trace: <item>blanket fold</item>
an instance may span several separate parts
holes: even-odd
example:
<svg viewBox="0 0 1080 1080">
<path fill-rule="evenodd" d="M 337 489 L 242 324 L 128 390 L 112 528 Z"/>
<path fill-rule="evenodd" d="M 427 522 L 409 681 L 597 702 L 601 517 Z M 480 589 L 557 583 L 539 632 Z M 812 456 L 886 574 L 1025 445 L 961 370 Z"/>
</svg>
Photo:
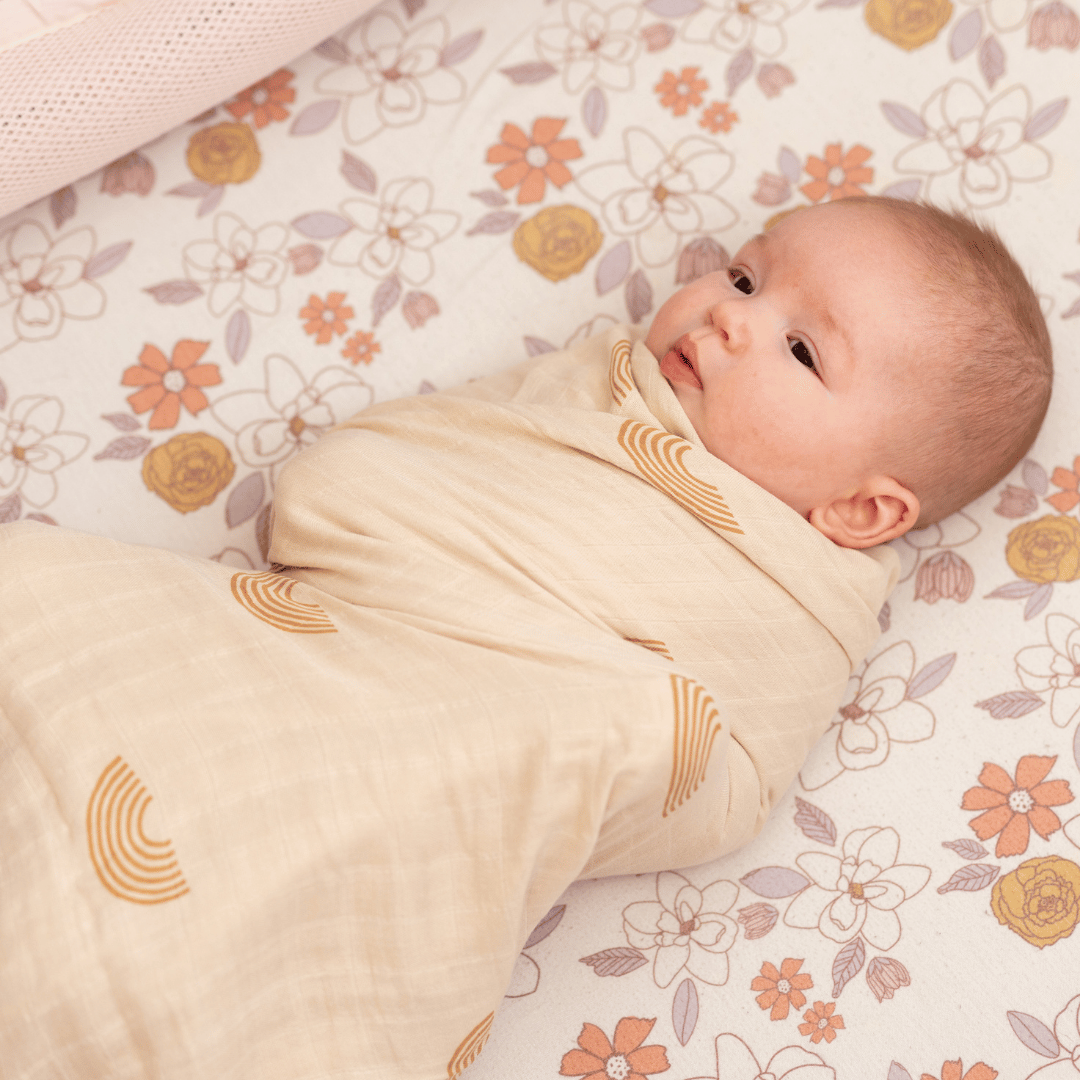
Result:
<svg viewBox="0 0 1080 1080">
<path fill-rule="evenodd" d="M 898 572 L 894 553 L 839 550 L 787 507 L 704 451 L 637 330 L 618 326 L 602 336 L 451 391 L 377 405 L 335 429 L 283 470 L 276 489 L 270 572 L 241 573 L 212 562 L 27 523 L 0 527 L 0 845 L 6 900 L 0 908 L 0 1057 L 4 1079 L 49 1073 L 134 1077 L 454 1077 L 477 1056 L 527 933 L 576 877 L 661 870 L 711 860 L 752 837 L 833 715 L 848 678 L 878 635 L 876 615 Z"/>
</svg>

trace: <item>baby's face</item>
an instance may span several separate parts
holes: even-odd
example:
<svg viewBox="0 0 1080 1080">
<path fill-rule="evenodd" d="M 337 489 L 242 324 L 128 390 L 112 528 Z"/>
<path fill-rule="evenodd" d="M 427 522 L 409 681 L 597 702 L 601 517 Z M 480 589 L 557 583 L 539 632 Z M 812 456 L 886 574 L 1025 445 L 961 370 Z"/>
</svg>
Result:
<svg viewBox="0 0 1080 1080">
<path fill-rule="evenodd" d="M 913 336 L 911 325 L 916 312 L 903 298 L 911 293 L 913 266 L 901 242 L 881 216 L 864 208 L 832 204 L 795 213 L 741 247 L 727 270 L 706 275 L 680 290 L 660 308 L 645 339 L 706 449 L 805 516 L 815 507 L 848 495 L 883 465 L 881 448 L 889 443 Z"/>
</svg>

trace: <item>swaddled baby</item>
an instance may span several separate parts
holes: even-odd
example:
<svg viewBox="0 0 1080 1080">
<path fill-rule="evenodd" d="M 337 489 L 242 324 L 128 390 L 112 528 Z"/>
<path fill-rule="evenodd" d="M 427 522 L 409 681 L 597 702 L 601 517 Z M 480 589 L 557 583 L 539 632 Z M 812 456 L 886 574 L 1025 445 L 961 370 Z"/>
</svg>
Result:
<svg viewBox="0 0 1080 1080">
<path fill-rule="evenodd" d="M 897 557 L 882 543 L 949 513 L 1005 476 L 1035 435 L 1050 393 L 1050 345 L 1034 294 L 996 238 L 958 218 L 901 202 L 851 200 L 795 213 L 741 249 L 728 270 L 698 279 L 663 305 L 646 334 L 627 326 L 452 391 L 380 404 L 335 429 L 285 468 L 276 487 L 271 573 L 238 573 L 212 562 L 24 523 L 0 528 L 0 1042 L 4 1080 L 40 1075 L 241 1079 L 269 1076 L 454 1077 L 478 1054 L 527 933 L 574 878 L 665 869 L 708 861 L 751 839 L 834 714 L 849 677 L 878 636 L 877 613 L 897 575 Z M 694 929 L 695 971 L 727 963 L 724 922 Z"/>
</svg>

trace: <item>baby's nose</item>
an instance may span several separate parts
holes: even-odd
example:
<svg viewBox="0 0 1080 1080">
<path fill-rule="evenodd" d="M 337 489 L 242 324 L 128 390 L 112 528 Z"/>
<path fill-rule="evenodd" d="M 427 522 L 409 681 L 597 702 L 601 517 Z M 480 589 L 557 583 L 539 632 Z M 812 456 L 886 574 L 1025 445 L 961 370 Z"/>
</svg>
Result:
<svg viewBox="0 0 1080 1080">
<path fill-rule="evenodd" d="M 745 312 L 741 310 L 738 302 L 733 303 L 717 305 L 712 314 L 712 323 L 727 349 L 734 352 L 741 351 L 749 344 L 749 328 Z"/>
</svg>

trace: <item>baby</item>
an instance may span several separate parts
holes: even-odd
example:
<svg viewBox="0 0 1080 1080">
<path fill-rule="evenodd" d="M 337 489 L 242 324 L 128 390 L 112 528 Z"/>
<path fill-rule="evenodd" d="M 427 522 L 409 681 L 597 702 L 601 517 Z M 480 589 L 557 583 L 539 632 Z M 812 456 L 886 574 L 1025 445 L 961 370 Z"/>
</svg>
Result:
<svg viewBox="0 0 1080 1080">
<path fill-rule="evenodd" d="M 0 1056 L 5 1080 L 55 1074 L 129 1080 L 317 1076 L 454 1078 L 478 1055 L 528 932 L 575 878 L 670 869 L 709 861 L 751 839 L 790 783 L 879 632 L 877 614 L 897 575 L 898 558 L 883 542 L 944 516 L 999 481 L 1030 445 L 1049 399 L 1049 341 L 1035 296 L 996 237 L 961 218 L 911 204 L 866 199 L 798 211 L 740 249 L 729 269 L 695 280 L 663 305 L 646 334 L 626 326 L 455 390 L 376 405 L 328 434 L 284 469 L 276 487 L 270 573 L 237 573 L 216 563 L 28 523 L 0 527 Z M 692 938 L 695 972 L 726 968 L 725 921 L 705 913 Z"/>
<path fill-rule="evenodd" d="M 928 205 L 881 198 L 858 198 L 798 211 L 742 247 L 727 270 L 700 278 L 678 292 L 660 309 L 645 339 L 706 449 L 784 501 L 834 542 L 863 549 L 940 520 L 991 488 L 1023 457 L 1039 430 L 1049 402 L 1052 378 L 1051 345 L 1036 295 L 1018 265 L 992 231 Z"/>
</svg>

